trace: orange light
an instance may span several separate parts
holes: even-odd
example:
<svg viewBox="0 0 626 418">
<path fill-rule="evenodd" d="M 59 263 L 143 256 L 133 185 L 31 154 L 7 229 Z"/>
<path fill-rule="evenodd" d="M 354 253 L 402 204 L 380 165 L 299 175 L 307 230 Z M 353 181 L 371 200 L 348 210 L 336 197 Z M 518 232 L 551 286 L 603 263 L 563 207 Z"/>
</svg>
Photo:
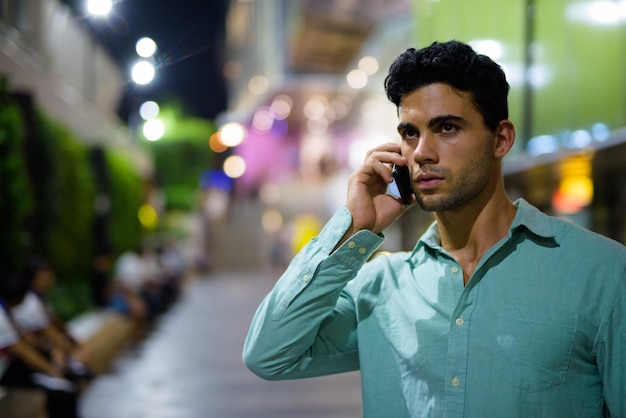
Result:
<svg viewBox="0 0 626 418">
<path fill-rule="evenodd" d="M 219 132 L 215 132 L 210 136 L 209 141 L 209 146 L 212 151 L 216 153 L 220 153 L 225 152 L 228 148 L 229 147 L 222 143 Z"/>
<path fill-rule="evenodd" d="M 579 212 L 582 208 L 591 204 L 593 200 L 594 188 L 592 177 L 592 164 L 591 166 L 592 155 L 582 155 L 567 158 L 560 163 L 560 171 L 561 177 L 558 189 L 554 193 L 552 197 L 552 204 L 554 209 L 560 213 L 571 214 Z"/>
</svg>

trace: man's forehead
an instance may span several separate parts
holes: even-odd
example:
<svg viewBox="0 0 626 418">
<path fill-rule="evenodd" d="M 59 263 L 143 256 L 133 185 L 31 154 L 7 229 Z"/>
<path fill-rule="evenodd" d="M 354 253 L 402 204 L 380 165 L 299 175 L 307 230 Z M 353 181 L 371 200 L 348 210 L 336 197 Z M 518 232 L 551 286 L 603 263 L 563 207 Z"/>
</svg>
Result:
<svg viewBox="0 0 626 418">
<path fill-rule="evenodd" d="M 441 83 L 437 83 L 421 87 L 404 96 L 401 101 L 398 110 L 400 119 L 407 118 L 427 118 L 440 117 L 446 115 L 455 115 L 461 117 L 469 113 L 477 112 L 471 97 L 470 93 L 457 90 L 446 84 Z"/>
</svg>

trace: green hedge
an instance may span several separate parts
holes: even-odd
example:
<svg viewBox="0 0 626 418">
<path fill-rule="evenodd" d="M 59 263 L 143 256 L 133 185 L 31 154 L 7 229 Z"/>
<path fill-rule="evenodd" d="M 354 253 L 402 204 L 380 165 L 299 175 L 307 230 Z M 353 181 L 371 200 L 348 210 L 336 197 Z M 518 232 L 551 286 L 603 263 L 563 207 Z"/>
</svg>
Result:
<svg viewBox="0 0 626 418">
<path fill-rule="evenodd" d="M 74 276 L 78 279 L 86 276 L 89 272 L 93 247 L 91 230 L 94 213 L 94 206 L 95 193 L 93 176 L 88 157 L 88 148 L 63 126 L 49 119 L 40 112 L 37 116 L 34 139 L 37 148 L 41 151 L 41 164 L 47 167 L 45 181 L 37 181 L 35 187 L 40 190 L 35 194 L 39 197 L 35 211 L 35 218 L 47 220 L 45 224 L 40 230 L 42 234 L 40 240 L 41 252 L 50 259 L 58 275 L 65 277 Z"/>
<path fill-rule="evenodd" d="M 28 235 L 24 227 L 26 219 L 32 207 L 32 196 L 22 150 L 23 141 L 22 118 L 19 108 L 9 99 L 6 81 L 0 78 L 0 229 L 2 237 L 0 241 L 0 260 L 2 267 L 2 276 L 7 277 L 18 273 L 21 265 L 24 261 L 28 240 Z"/>
<path fill-rule="evenodd" d="M 95 202 L 97 189 L 93 164 L 90 158 L 90 148 L 61 124 L 49 118 L 22 95 L 18 105 L 8 92 L 6 81 L 0 79 L 0 229 L 2 236 L 0 243 L 1 279 L 19 273 L 24 263 L 30 256 L 44 257 L 57 272 L 58 281 L 51 295 L 51 302 L 62 317 L 66 319 L 91 308 L 89 278 L 97 239 L 93 231 L 95 216 Z M 121 151 L 105 148 L 105 169 L 109 180 L 104 191 L 109 198 L 110 204 L 106 232 L 109 249 L 115 255 L 136 247 L 141 243 L 143 232 L 136 213 L 144 199 L 143 180 L 130 160 Z"/>
<path fill-rule="evenodd" d="M 144 200 L 143 182 L 127 157 L 121 151 L 109 150 L 106 155 L 110 187 L 109 185 L 110 212 L 109 237 L 113 253 L 118 255 L 125 251 L 137 248 L 142 242 L 143 231 L 137 216 L 138 210 Z"/>
</svg>

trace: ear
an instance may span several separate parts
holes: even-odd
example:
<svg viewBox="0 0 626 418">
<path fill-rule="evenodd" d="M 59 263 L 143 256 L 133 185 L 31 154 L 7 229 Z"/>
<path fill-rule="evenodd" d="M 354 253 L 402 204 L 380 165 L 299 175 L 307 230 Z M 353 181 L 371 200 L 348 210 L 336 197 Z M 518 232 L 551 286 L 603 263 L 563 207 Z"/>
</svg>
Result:
<svg viewBox="0 0 626 418">
<path fill-rule="evenodd" d="M 515 141 L 515 128 L 512 122 L 508 120 L 501 120 L 496 130 L 496 141 L 495 145 L 494 156 L 498 158 L 503 158 L 510 150 L 512 148 Z"/>
</svg>

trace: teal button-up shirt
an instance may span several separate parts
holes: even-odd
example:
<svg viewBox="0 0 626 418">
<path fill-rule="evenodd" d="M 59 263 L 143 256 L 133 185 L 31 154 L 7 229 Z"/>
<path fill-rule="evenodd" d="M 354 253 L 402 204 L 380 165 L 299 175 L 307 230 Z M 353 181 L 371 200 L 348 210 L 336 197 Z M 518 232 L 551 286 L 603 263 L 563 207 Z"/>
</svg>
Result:
<svg viewBox="0 0 626 418">
<path fill-rule="evenodd" d="M 334 252 L 334 248 L 352 222 L 346 207 L 337 212 L 321 233 L 298 254 L 255 314 L 244 348 L 244 361 L 256 374 L 267 379 L 293 379 L 357 370 L 361 371 L 364 417 L 626 417 L 626 246 L 540 212 L 523 200 L 519 200 L 517 213 L 508 234 L 483 256 L 465 287 L 461 266 L 441 247 L 436 223 L 422 236 L 413 251 L 378 256 L 367 262 L 385 238 L 367 231 L 359 231 Z"/>
</svg>

